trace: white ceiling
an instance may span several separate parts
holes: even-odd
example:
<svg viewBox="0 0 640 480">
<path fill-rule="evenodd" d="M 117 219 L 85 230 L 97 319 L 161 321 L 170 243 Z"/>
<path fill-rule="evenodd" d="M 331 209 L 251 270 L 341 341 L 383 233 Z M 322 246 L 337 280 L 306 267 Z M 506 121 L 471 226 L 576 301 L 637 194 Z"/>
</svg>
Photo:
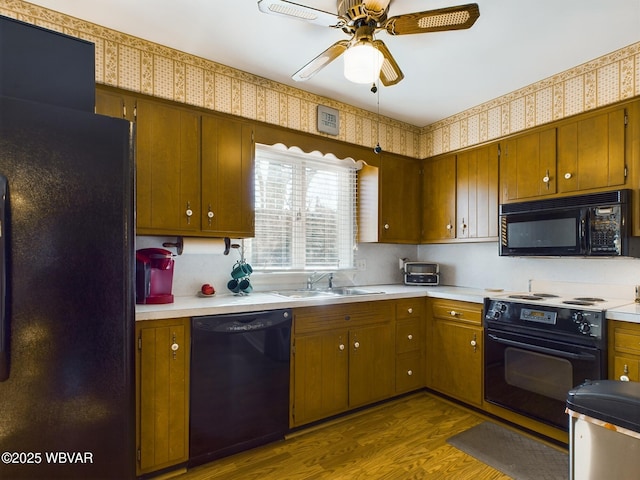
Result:
<svg viewBox="0 0 640 480">
<path fill-rule="evenodd" d="M 382 32 L 376 36 L 385 42 L 405 74 L 405 79 L 395 86 L 379 88 L 379 108 L 381 114 L 418 126 L 427 125 L 636 42 L 640 41 L 640 0 L 477 0 L 481 16 L 471 29 L 394 37 Z M 341 30 L 321 27 L 298 20 L 260 13 L 255 0 L 67 0 L 28 0 L 33 3 L 282 83 L 375 112 L 378 98 L 370 92 L 370 86 L 350 83 L 343 77 L 341 57 L 306 82 L 294 82 L 290 76 L 335 41 L 348 38 Z M 462 4 L 472 0 L 392 0 L 388 16 Z M 299 3 L 336 13 L 336 0 L 295 0 Z"/>
</svg>

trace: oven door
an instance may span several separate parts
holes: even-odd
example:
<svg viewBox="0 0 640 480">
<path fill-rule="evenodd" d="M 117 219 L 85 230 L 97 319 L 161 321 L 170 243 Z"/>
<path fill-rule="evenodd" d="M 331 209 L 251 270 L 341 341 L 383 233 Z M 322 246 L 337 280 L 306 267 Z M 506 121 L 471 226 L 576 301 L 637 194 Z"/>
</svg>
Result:
<svg viewBox="0 0 640 480">
<path fill-rule="evenodd" d="M 588 379 L 593 380 L 601 379 L 604 371 L 604 356 L 602 351 L 596 348 L 563 343 L 516 333 L 487 328 L 485 332 L 485 400 L 491 403 L 556 427 L 568 430 L 568 419 L 565 413 L 565 405 L 568 392 Z"/>
</svg>

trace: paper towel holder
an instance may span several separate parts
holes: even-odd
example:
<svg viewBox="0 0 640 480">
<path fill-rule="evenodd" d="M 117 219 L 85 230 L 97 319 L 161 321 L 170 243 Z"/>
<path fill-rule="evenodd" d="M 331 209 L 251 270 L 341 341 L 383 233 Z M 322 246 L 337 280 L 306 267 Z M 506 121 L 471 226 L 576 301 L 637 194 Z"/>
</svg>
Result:
<svg viewBox="0 0 640 480">
<path fill-rule="evenodd" d="M 182 236 L 178 236 L 175 242 L 167 242 L 163 243 L 163 247 L 169 248 L 173 247 L 177 249 L 176 250 L 177 255 L 182 255 L 184 250 L 184 241 Z M 230 249 L 233 248 L 238 248 L 241 246 L 236 244 L 232 245 L 229 237 L 224 237 L 224 241 L 225 245 L 224 255 L 229 255 Z"/>
</svg>

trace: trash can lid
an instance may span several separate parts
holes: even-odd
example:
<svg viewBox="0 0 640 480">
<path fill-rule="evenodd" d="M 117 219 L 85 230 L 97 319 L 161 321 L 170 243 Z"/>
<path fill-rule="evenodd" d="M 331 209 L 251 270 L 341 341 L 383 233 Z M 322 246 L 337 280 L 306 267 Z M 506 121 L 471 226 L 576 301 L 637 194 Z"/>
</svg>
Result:
<svg viewBox="0 0 640 480">
<path fill-rule="evenodd" d="M 603 380 L 591 381 L 587 380 L 583 384 L 568 392 L 566 405 L 568 409 L 640 433 L 640 383 L 611 380 Z"/>
</svg>

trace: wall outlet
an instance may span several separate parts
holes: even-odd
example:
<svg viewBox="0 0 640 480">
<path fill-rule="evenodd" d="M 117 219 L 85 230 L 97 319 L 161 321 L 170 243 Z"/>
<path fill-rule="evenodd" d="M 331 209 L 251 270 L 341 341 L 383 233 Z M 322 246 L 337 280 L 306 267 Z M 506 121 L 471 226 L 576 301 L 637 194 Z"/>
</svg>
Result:
<svg viewBox="0 0 640 480">
<path fill-rule="evenodd" d="M 364 259 L 357 259 L 355 263 L 356 263 L 356 266 L 357 270 L 362 271 L 366 270 L 366 260 Z"/>
</svg>

